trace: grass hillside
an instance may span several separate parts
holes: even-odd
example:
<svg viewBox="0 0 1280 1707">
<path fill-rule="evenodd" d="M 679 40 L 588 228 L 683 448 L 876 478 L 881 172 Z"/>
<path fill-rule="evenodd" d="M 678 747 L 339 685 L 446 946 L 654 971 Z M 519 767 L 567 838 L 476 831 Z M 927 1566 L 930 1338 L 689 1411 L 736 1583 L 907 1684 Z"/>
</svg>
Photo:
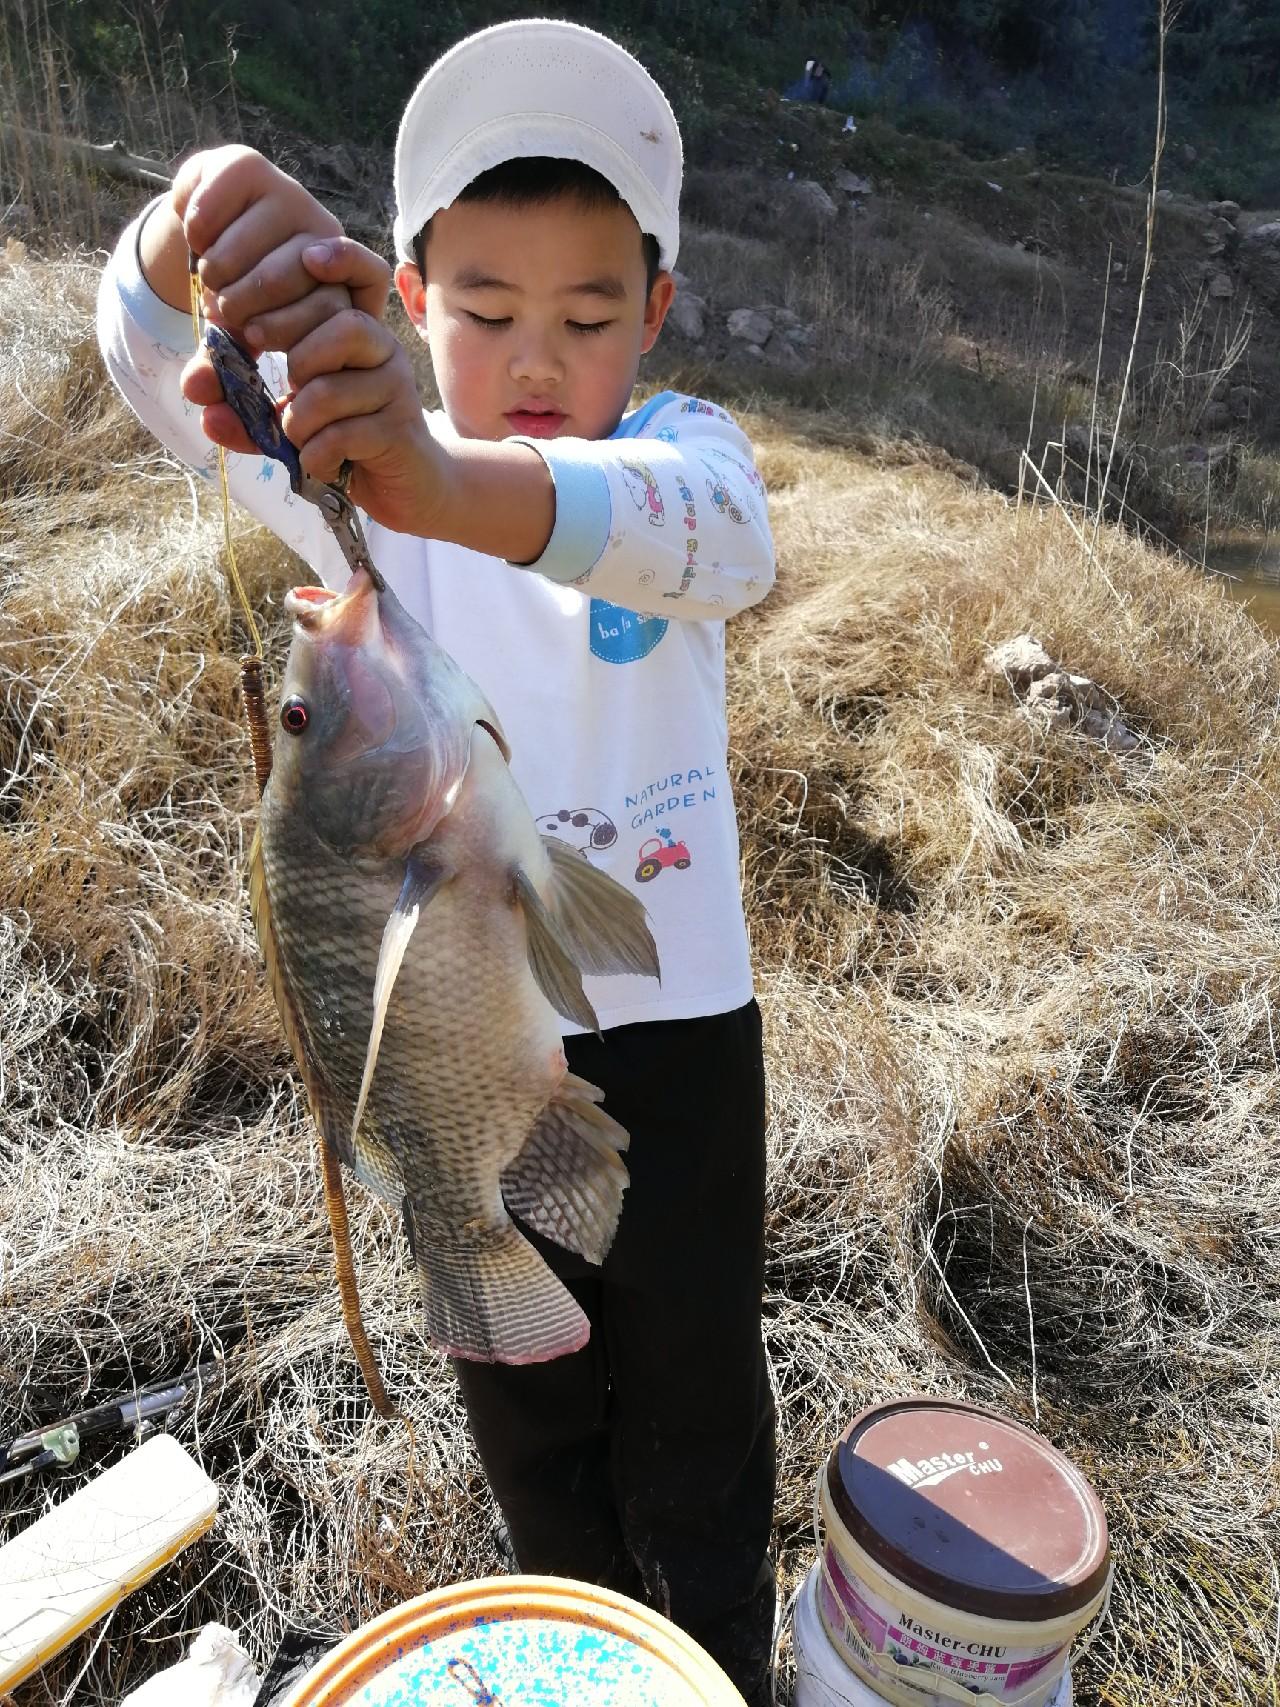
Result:
<svg viewBox="0 0 1280 1707">
<path fill-rule="evenodd" d="M 917 1388 L 967 1394 L 1035 1424 L 1085 1466 L 1107 1503 L 1119 1568 L 1111 1615 L 1078 1671 L 1085 1707 L 1264 1702 L 1275 1670 L 1278 1087 L 1275 1036 L 1280 655 L 1251 619 L 1199 574 L 1105 523 L 1089 555 L 1069 514 L 989 491 L 953 459 L 767 395 L 745 419 L 759 446 L 781 558 L 778 592 L 731 629 L 731 736 L 772 1087 L 767 1335 L 781 1403 L 780 1557 L 790 1584 L 807 1568 L 812 1478 L 835 1430 L 862 1403 Z M 262 1658 L 285 1623 L 344 1628 L 411 1591 L 495 1568 L 491 1511 L 445 1364 L 422 1342 L 414 1284 L 397 1229 L 372 1199 L 352 1191 L 365 1314 L 391 1389 L 416 1422 L 416 1443 L 369 1412 L 337 1311 L 313 1146 L 246 920 L 241 876 L 254 810 L 216 508 L 150 446 L 104 379 L 92 337 L 93 262 L 13 258 L 0 281 L 3 605 L 0 609 L 0 1061 L 0 1382 L 5 1433 L 219 1356 L 226 1381 L 180 1429 L 223 1489 L 218 1528 L 17 1696 L 17 1703 L 110 1703 L 213 1616 L 244 1630 Z M 1025 631 L 1107 691 L 1138 743 L 1124 755 L 1030 710 L 987 665 L 989 648 Z M 282 655 L 281 593 L 304 572 L 267 537 L 242 531 L 239 550 L 274 659 Z M 48 1485 L 3 1490 L 4 1533 L 38 1513 Z"/>
<path fill-rule="evenodd" d="M 682 293 L 703 299 L 702 327 L 665 333 L 644 380 L 708 393 L 736 409 L 758 447 L 780 557 L 777 591 L 729 629 L 730 740 L 771 1081 L 768 1342 L 780 1403 L 779 1559 L 790 1587 L 808 1569 L 813 1478 L 836 1430 L 864 1403 L 918 1389 L 971 1396 L 1036 1426 L 1083 1465 L 1105 1500 L 1118 1564 L 1111 1611 L 1076 1673 L 1081 1707 L 1259 1707 L 1276 1699 L 1280 1389 L 1280 1090 L 1274 1018 L 1280 975 L 1280 650 L 1198 562 L 1219 538 L 1274 544 L 1280 483 L 1280 326 L 1241 272 L 1239 243 L 1266 208 L 1215 213 L 1184 173 L 1160 205 L 1149 281 L 1145 192 L 1023 152 L 931 138 L 872 110 L 848 136 L 839 118 L 736 83 L 736 111 L 703 128 L 687 184 Z M 225 583 L 218 505 L 143 435 L 102 372 L 91 319 L 101 251 L 147 192 L 84 165 L 67 136 L 104 136 L 67 63 L 36 53 L 53 91 L 21 137 L 0 123 L 0 232 L 24 230 L 0 255 L 0 1095 L 0 1438 L 207 1360 L 224 1375 L 177 1431 L 221 1486 L 218 1527 L 14 1697 L 16 1707 L 109 1707 L 214 1617 L 240 1629 L 262 1662 L 286 1625 L 345 1629 L 412 1592 L 497 1568 L 493 1512 L 446 1365 L 422 1340 L 415 1284 L 397 1226 L 355 1186 L 350 1201 L 365 1317 L 392 1395 L 415 1421 L 414 1441 L 370 1412 L 339 1315 L 314 1145 L 247 918 L 242 874 L 257 807 L 238 704 L 239 631 Z M 385 241 L 381 152 L 310 146 L 260 108 L 236 118 L 372 241 Z M 156 90 L 123 77 L 114 110 L 128 146 L 171 158 L 226 119 L 162 76 Z M 273 663 L 284 657 L 283 591 L 308 574 L 269 537 L 237 520 L 237 550 Z M 1078 678 L 1074 711 L 992 665 L 992 650 L 1026 633 Z M 85 1477 L 0 1487 L 0 1540 Z M 757 355 L 727 325 L 740 307 L 763 309 L 774 330 Z M 0 89 L 14 89 L 15 37 L 0 35 Z M 88 1470 L 118 1456 L 118 1443 L 85 1451 Z"/>
</svg>

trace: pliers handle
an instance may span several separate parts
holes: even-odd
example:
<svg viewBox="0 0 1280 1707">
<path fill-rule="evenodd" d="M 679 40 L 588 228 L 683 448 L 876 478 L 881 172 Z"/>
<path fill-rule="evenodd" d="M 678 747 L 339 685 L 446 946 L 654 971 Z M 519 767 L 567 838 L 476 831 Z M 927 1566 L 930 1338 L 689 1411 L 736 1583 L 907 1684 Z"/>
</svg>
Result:
<svg viewBox="0 0 1280 1707">
<path fill-rule="evenodd" d="M 384 590 L 385 582 L 372 562 L 359 516 L 345 489 L 351 465 L 344 464 L 339 483 L 327 485 L 303 471 L 298 451 L 281 429 L 277 404 L 264 383 L 253 356 L 222 328 L 211 324 L 205 330 L 205 346 L 229 404 L 257 449 L 265 456 L 280 462 L 286 469 L 293 492 L 319 508 L 336 539 L 350 569 L 364 568 L 377 589 Z"/>
</svg>

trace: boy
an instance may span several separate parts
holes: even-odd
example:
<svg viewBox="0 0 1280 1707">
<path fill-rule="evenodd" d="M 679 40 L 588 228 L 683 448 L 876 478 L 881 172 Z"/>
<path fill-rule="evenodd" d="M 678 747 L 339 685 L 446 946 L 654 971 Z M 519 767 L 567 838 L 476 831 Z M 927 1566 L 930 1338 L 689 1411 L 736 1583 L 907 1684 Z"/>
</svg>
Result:
<svg viewBox="0 0 1280 1707">
<path fill-rule="evenodd" d="M 228 447 L 232 491 L 337 588 L 347 571 L 320 518 L 248 444 L 204 358 L 188 363 L 187 254 L 197 252 L 208 308 L 256 351 L 287 354 L 286 428 L 310 474 L 331 481 L 348 459 L 373 558 L 404 604 L 490 696 L 514 747 L 513 771 L 540 826 L 643 893 L 663 965 L 662 981 L 586 980 L 604 1035 L 566 1035 L 569 1069 L 604 1089 L 607 1109 L 630 1131 L 629 1186 L 615 1244 L 600 1270 L 528 1234 L 575 1294 L 593 1325 L 582 1352 L 535 1367 L 456 1365 L 474 1434 L 522 1571 L 571 1575 L 647 1598 L 705 1644 L 752 1703 L 764 1700 L 775 1601 L 768 1547 L 774 1479 L 773 1407 L 761 1337 L 765 1083 L 739 888 L 736 824 L 725 772 L 723 621 L 768 592 L 774 564 L 762 490 L 744 434 L 713 405 L 667 392 L 625 415 L 641 355 L 653 346 L 673 297 L 682 155 L 674 114 L 649 74 L 614 42 L 572 24 L 532 19 L 486 30 L 457 46 L 428 72 L 403 114 L 395 157 L 397 289 L 431 356 L 444 410 L 424 417 L 407 357 L 380 320 L 388 271 L 300 187 L 248 149 L 197 154 L 122 239 L 102 280 L 98 331 L 109 369 L 140 417 L 182 458 L 211 472 L 217 461 L 200 431 Z M 278 395 L 286 389 L 279 357 L 263 355 L 263 375 Z"/>
</svg>

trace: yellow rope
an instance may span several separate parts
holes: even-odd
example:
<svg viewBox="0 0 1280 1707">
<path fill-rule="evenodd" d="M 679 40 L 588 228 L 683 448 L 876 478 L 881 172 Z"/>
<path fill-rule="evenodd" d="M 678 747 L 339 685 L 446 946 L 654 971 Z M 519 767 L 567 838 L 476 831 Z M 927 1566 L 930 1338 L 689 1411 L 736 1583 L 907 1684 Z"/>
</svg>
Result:
<svg viewBox="0 0 1280 1707">
<path fill-rule="evenodd" d="M 231 535 L 231 508 L 224 448 L 218 446 L 218 455 L 225 542 L 229 577 L 252 641 L 252 655 L 260 661 L 264 658 L 261 639 L 239 572 Z M 203 336 L 202 321 L 202 291 L 198 275 L 193 265 L 190 270 L 190 291 L 193 334 L 196 348 L 200 348 Z"/>
</svg>

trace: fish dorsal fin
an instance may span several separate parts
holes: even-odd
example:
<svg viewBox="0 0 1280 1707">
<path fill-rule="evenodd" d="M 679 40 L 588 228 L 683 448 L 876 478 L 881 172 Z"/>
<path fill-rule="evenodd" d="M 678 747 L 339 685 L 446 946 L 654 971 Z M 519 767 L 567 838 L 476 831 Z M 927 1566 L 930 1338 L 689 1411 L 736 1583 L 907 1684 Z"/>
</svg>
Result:
<svg viewBox="0 0 1280 1707">
<path fill-rule="evenodd" d="M 249 857 L 248 882 L 250 905 L 270 987 L 290 1049 L 303 1082 L 312 1116 L 326 1144 L 348 1165 L 354 1164 L 349 1131 L 341 1115 L 340 1104 L 325 1078 L 293 995 L 276 936 L 267 886 L 260 828 L 255 830 Z"/>
<path fill-rule="evenodd" d="M 361 1083 L 348 1140 L 354 1154 L 356 1138 L 372 1082 L 391 994 L 408 946 L 422 909 L 452 874 L 452 870 L 424 845 L 410 852 L 400 894 L 384 928 L 374 980 L 372 1016 Z"/>
<path fill-rule="evenodd" d="M 523 908 L 527 932 L 529 966 L 544 995 L 558 1013 L 589 1031 L 599 1032 L 598 1018 L 582 987 L 581 973 L 555 919 L 547 908 L 527 874 L 518 867 L 512 874 L 514 896 Z"/>
<path fill-rule="evenodd" d="M 643 906 L 637 897 L 554 835 L 541 837 L 551 863 L 551 881 L 545 895 L 546 906 L 555 920 L 559 935 L 577 966 L 586 974 L 628 973 L 661 978 L 657 949 L 647 924 Z"/>
</svg>

